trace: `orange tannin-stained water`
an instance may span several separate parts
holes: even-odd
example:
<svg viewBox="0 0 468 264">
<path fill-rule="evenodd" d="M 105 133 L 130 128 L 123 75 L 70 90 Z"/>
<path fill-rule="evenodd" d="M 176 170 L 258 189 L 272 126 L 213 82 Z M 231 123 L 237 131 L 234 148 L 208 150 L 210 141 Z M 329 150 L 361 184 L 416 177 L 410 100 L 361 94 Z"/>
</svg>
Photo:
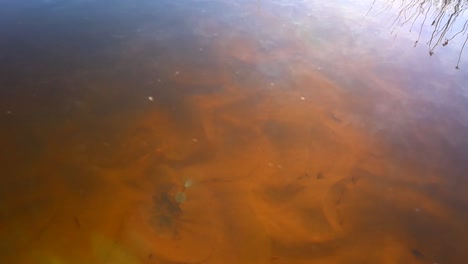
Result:
<svg viewBox="0 0 468 264">
<path fill-rule="evenodd" d="M 0 176 L 0 263 L 106 263 L 110 264 L 323 263 L 465 263 L 468 258 L 467 206 L 468 114 L 463 72 L 447 68 L 443 57 L 429 61 L 415 49 L 415 56 L 404 56 L 412 46 L 411 36 L 403 36 L 390 43 L 394 36 L 377 37 L 379 16 L 363 18 L 375 2 L 338 4 L 309 1 L 176 1 L 120 1 L 108 5 L 95 1 L 25 1 L 20 4 L 3 4 L 1 58 Z M 388 2 L 379 3 L 384 11 Z"/>
</svg>

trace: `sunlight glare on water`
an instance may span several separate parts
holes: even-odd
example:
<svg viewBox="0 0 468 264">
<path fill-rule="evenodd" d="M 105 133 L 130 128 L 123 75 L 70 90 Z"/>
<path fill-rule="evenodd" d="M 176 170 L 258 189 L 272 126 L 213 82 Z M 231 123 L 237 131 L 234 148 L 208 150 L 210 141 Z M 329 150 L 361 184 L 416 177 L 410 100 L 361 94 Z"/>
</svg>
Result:
<svg viewBox="0 0 468 264">
<path fill-rule="evenodd" d="M 55 0 L 0 1 L 0 263 L 25 264 L 97 263 L 128 264 L 211 264 L 394 263 L 461 264 L 468 260 L 468 197 L 466 193 L 468 164 L 468 66 L 466 1 L 385 0 L 345 1 L 283 0 L 143 0 L 139 1 Z"/>
</svg>

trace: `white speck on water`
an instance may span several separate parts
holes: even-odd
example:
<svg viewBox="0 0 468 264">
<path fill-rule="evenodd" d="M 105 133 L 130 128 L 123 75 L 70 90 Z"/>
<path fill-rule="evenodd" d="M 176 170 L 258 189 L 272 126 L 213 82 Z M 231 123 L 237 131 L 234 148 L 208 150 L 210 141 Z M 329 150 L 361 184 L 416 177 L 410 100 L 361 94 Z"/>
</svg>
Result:
<svg viewBox="0 0 468 264">
<path fill-rule="evenodd" d="M 317 67 L 317 70 L 320 71 L 322 70 L 322 67 Z"/>
<path fill-rule="evenodd" d="M 179 75 L 180 73 L 181 72 L 177 71 L 176 70 L 175 75 Z"/>
<path fill-rule="evenodd" d="M 200 51 L 203 51 L 203 48 L 199 48 Z"/>
<path fill-rule="evenodd" d="M 275 86 L 275 84 L 276 83 L 272 82 L 271 81 L 270 86 Z"/>
<path fill-rule="evenodd" d="M 309 14 L 308 12 L 307 16 L 311 16 L 310 12 Z"/>
<path fill-rule="evenodd" d="M 184 183 L 184 187 L 187 188 L 191 187 L 193 184 L 193 180 L 191 179 L 186 179 Z"/>
<path fill-rule="evenodd" d="M 152 96 L 148 96 L 148 100 L 151 101 L 153 101 L 153 97 Z"/>
<path fill-rule="evenodd" d="M 6 113 L 7 115 L 11 115 L 12 113 L 12 111 L 11 110 L 7 110 Z"/>
<path fill-rule="evenodd" d="M 157 81 L 158 82 L 160 83 L 161 81 L 162 80 L 158 78 Z"/>
<path fill-rule="evenodd" d="M 300 97 L 301 100 L 305 100 L 305 97 Z"/>
<path fill-rule="evenodd" d="M 197 138 L 193 138 L 192 140 L 194 143 L 198 142 L 198 139 Z"/>
</svg>

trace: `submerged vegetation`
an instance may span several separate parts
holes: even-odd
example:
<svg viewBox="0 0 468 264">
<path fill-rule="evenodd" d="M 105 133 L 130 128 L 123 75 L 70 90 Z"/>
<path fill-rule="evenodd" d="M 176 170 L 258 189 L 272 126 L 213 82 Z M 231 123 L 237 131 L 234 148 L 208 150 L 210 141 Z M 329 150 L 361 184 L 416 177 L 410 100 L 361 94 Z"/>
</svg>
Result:
<svg viewBox="0 0 468 264">
<path fill-rule="evenodd" d="M 396 37 L 400 29 L 404 27 L 409 27 L 409 31 L 418 30 L 418 36 L 415 42 L 415 47 L 420 41 L 424 26 L 430 26 L 430 36 L 426 43 L 429 48 L 429 54 L 432 56 L 437 48 L 441 46 L 443 47 L 448 45 L 456 38 L 462 38 L 463 43 L 459 51 L 456 69 L 458 69 L 460 61 L 464 48 L 468 41 L 468 19 L 463 16 L 468 7 L 468 0 L 387 0 L 384 8 L 378 12 L 383 13 L 387 12 L 391 14 L 389 21 L 391 22 L 392 32 Z M 374 0 L 367 14 L 368 15 L 374 8 L 376 0 Z M 456 20 L 465 20 L 460 22 Z"/>
</svg>

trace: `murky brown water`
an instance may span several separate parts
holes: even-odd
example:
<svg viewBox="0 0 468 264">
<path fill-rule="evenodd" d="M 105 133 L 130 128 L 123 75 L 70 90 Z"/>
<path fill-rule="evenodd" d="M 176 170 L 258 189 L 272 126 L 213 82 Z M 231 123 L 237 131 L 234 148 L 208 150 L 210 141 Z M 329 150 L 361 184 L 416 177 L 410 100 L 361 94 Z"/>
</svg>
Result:
<svg viewBox="0 0 468 264">
<path fill-rule="evenodd" d="M 466 14 L 459 12 L 458 21 L 436 47 L 431 40 L 433 10 L 444 10 L 438 2 L 399 1 L 251 1 L 243 0 L 41 1 L 0 1 L 0 263 L 54 264 L 71 263 L 154 264 L 237 263 L 398 263 L 459 264 L 468 262 L 468 135 L 468 55 L 462 51 L 466 35 L 461 34 L 443 44 L 465 26 Z M 466 1 L 457 7 L 464 12 Z"/>
</svg>

